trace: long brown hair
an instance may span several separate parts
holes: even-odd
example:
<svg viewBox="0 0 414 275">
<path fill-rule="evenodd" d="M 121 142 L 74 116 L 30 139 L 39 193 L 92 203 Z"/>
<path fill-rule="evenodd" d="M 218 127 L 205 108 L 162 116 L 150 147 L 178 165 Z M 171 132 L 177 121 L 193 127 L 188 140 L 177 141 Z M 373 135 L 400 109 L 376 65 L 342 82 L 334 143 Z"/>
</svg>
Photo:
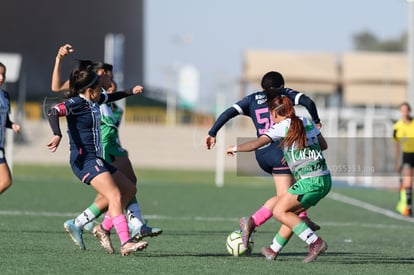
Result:
<svg viewBox="0 0 414 275">
<path fill-rule="evenodd" d="M 296 116 L 294 107 L 291 101 L 288 97 L 284 96 L 274 98 L 270 103 L 269 106 L 270 111 L 275 111 L 277 115 L 284 116 L 291 119 L 291 123 L 288 131 L 285 137 L 281 142 L 281 146 L 292 146 L 296 141 L 296 145 L 300 150 L 306 146 L 306 132 L 301 119 Z"/>
</svg>

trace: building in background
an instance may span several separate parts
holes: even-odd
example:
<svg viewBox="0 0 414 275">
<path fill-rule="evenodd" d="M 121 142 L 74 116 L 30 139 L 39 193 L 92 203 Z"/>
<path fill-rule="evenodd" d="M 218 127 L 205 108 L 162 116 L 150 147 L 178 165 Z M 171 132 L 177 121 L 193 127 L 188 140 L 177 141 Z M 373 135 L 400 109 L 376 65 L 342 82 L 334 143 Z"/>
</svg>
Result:
<svg viewBox="0 0 414 275">
<path fill-rule="evenodd" d="M 4 0 L 1 4 L 1 10 L 2 30 L 0 48 L 0 52 L 7 53 L 18 53 L 22 55 L 22 63 L 21 72 L 25 79 L 26 93 L 26 99 L 31 100 L 36 99 L 50 93 L 51 74 L 58 48 L 65 43 L 71 43 L 77 52 L 68 58 L 62 68 L 62 73 L 68 75 L 75 64 L 75 59 L 89 59 L 103 61 L 105 50 L 105 37 L 108 33 L 123 34 L 125 38 L 125 44 L 123 65 L 124 73 L 124 86 L 130 86 L 137 83 L 142 83 L 144 78 L 143 41 L 144 30 L 143 9 L 143 0 L 125 0 L 121 1 L 103 0 L 77 0 L 65 1 L 43 0 L 30 1 L 22 0 Z M 11 94 L 12 98 L 16 96 L 15 92 Z M 9 91 L 14 87 L 8 87 Z"/>
<path fill-rule="evenodd" d="M 317 52 L 299 52 L 259 50 L 245 50 L 243 58 L 244 65 L 242 79 L 243 93 L 256 89 L 260 89 L 260 81 L 264 73 L 271 71 L 279 71 L 284 75 L 286 86 L 309 94 L 313 99 L 317 99 L 318 107 L 365 107 L 396 108 L 402 102 L 407 100 L 408 80 L 408 56 L 404 53 L 374 52 L 351 52 L 341 53 Z"/>
</svg>

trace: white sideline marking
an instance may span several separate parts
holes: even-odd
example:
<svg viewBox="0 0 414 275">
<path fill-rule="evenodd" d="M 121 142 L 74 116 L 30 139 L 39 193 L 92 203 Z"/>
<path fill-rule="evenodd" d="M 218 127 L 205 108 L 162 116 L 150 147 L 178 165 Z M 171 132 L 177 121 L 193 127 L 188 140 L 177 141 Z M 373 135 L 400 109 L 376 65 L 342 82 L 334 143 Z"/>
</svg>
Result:
<svg viewBox="0 0 414 275">
<path fill-rule="evenodd" d="M 414 218 L 410 217 L 406 217 L 388 209 L 382 208 L 365 202 L 360 200 L 356 199 L 343 195 L 334 192 L 330 192 L 327 197 L 334 200 L 338 201 L 364 209 L 373 212 L 392 218 L 412 223 L 414 223 Z"/>
</svg>

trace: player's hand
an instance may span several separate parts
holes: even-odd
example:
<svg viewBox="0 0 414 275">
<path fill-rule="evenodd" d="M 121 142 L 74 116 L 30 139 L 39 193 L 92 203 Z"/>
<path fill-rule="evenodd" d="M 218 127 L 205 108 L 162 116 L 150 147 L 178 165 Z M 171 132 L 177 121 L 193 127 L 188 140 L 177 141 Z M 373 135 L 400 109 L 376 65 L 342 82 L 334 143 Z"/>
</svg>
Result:
<svg viewBox="0 0 414 275">
<path fill-rule="evenodd" d="M 231 157 L 235 156 L 236 152 L 235 150 L 235 146 L 234 145 L 230 145 L 227 149 L 226 153 L 227 153 L 228 156 L 233 156 Z"/>
<path fill-rule="evenodd" d="M 216 138 L 209 135 L 205 138 L 205 143 L 208 150 L 213 148 L 216 142 Z"/>
<path fill-rule="evenodd" d="M 57 149 L 60 143 L 61 139 L 61 137 L 56 135 L 50 140 L 50 141 L 47 145 L 48 149 L 52 152 L 55 152 Z"/>
<path fill-rule="evenodd" d="M 287 163 L 286 159 L 284 156 L 281 160 L 281 163 L 284 165 L 288 164 Z"/>
<path fill-rule="evenodd" d="M 13 123 L 12 125 L 12 129 L 15 133 L 19 133 L 21 128 L 20 125 Z"/>
<path fill-rule="evenodd" d="M 320 122 L 315 124 L 317 125 L 316 126 L 318 129 L 319 131 L 322 127 L 322 123 Z"/>
<path fill-rule="evenodd" d="M 134 88 L 133 86 L 132 92 L 135 96 L 135 94 L 143 93 L 144 88 L 142 86 L 138 85 L 137 84 Z"/>
<path fill-rule="evenodd" d="M 74 51 L 73 47 L 69 44 L 64 44 L 66 45 L 61 46 L 59 49 L 57 56 L 58 59 L 61 59 L 67 55 L 74 52 Z"/>
</svg>

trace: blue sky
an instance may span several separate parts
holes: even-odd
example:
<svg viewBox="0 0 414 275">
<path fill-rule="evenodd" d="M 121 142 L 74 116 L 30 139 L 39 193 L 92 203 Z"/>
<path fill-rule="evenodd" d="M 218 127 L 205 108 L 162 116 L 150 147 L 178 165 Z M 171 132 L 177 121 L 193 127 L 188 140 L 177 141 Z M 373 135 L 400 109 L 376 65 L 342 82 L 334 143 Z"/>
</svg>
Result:
<svg viewBox="0 0 414 275">
<path fill-rule="evenodd" d="M 191 64 L 200 71 L 200 102 L 209 102 L 199 106 L 203 110 L 210 109 L 211 100 L 219 91 L 228 95 L 229 104 L 235 100 L 235 84 L 240 77 L 242 69 L 242 52 L 246 49 L 267 49 L 297 51 L 324 51 L 337 53 L 351 51 L 353 46 L 352 36 L 362 31 L 370 31 L 383 40 L 397 38 L 408 29 L 408 3 L 404 0 L 348 0 L 344 1 L 328 0 L 170 0 L 146 0 L 145 5 L 145 82 L 146 86 L 167 88 L 175 86 L 173 70 L 185 64 Z M 220 83 L 225 83 L 226 89 L 223 89 Z"/>
</svg>

